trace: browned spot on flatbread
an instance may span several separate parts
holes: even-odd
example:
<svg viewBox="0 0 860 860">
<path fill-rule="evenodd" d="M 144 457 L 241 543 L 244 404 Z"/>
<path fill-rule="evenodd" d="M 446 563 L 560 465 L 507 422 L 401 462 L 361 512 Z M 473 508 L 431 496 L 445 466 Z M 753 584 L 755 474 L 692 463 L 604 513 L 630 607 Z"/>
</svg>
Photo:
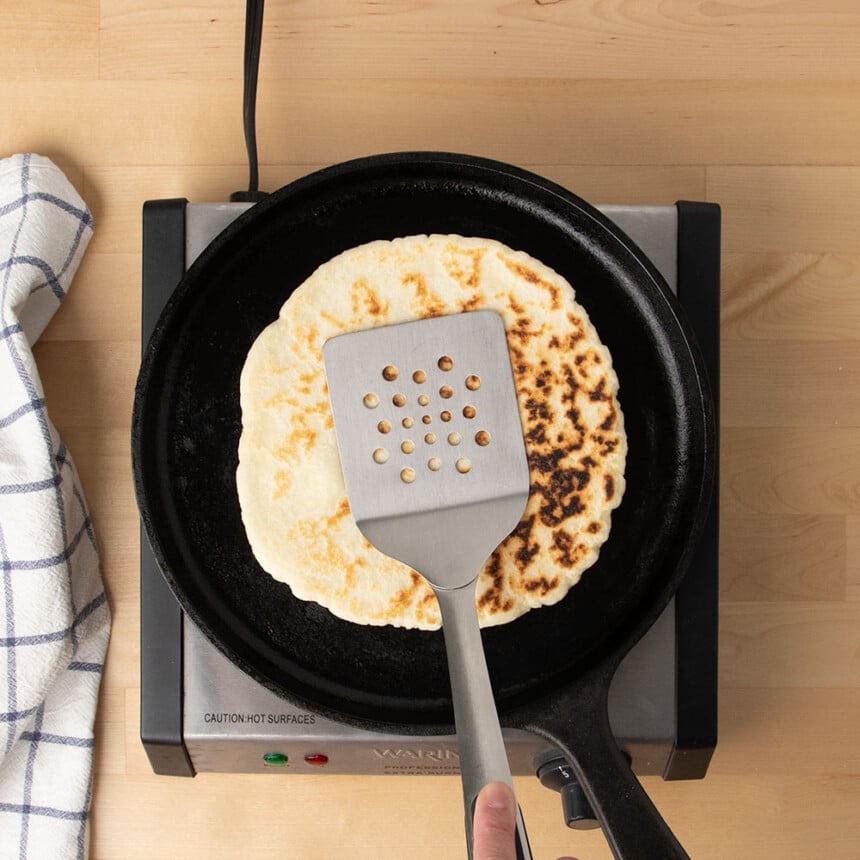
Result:
<svg viewBox="0 0 860 860">
<path fill-rule="evenodd" d="M 508 291 L 507 296 L 507 303 L 512 313 L 522 317 L 526 312 L 525 307 L 519 303 L 514 293 Z"/>
<path fill-rule="evenodd" d="M 285 470 L 280 470 L 275 473 L 274 477 L 275 489 L 272 496 L 273 501 L 277 501 L 285 496 L 291 487 L 291 478 L 289 472 Z"/>
<path fill-rule="evenodd" d="M 558 565 L 566 569 L 572 568 L 580 562 L 584 553 L 587 551 L 584 545 L 575 543 L 573 538 L 564 530 L 558 530 L 553 533 L 553 538 L 550 551 L 553 558 Z"/>
<path fill-rule="evenodd" d="M 275 376 L 284 374 L 287 370 L 287 367 L 282 363 L 277 362 L 268 357 L 265 358 L 266 368 L 266 373 Z"/>
<path fill-rule="evenodd" d="M 365 279 L 358 279 L 353 284 L 351 290 L 352 312 L 354 317 L 368 316 L 376 319 L 388 317 L 391 303 L 387 300 L 383 302 Z"/>
<path fill-rule="evenodd" d="M 401 281 L 404 286 L 413 288 L 414 294 L 413 309 L 417 305 L 416 311 L 421 318 L 443 315 L 446 309 L 444 301 L 429 289 L 423 275 L 419 273 L 408 273 L 403 275 Z"/>
<path fill-rule="evenodd" d="M 589 349 L 575 357 L 575 364 L 578 366 L 585 364 L 586 366 L 593 365 L 602 365 L 602 360 L 599 354 L 594 349 Z"/>
<path fill-rule="evenodd" d="M 561 376 L 564 382 L 565 390 L 562 396 L 562 401 L 568 403 L 573 403 L 577 392 L 580 386 L 572 369 L 568 363 L 563 362 L 561 366 Z"/>
<path fill-rule="evenodd" d="M 513 318 L 526 316 L 528 309 L 520 300 L 520 298 L 515 291 L 500 291 L 493 294 L 493 298 L 500 306 L 505 308 L 506 322 L 509 322 L 508 315 Z"/>
<path fill-rule="evenodd" d="M 296 388 L 297 392 L 306 396 L 311 394 L 313 386 L 314 386 L 318 379 L 318 374 L 314 372 L 299 374 L 299 379 Z"/>
<path fill-rule="evenodd" d="M 554 379 L 554 373 L 548 369 L 544 369 L 535 376 L 534 383 L 538 389 L 542 389 L 541 394 L 545 397 L 549 397 L 552 392 L 554 387 L 552 383 Z"/>
<path fill-rule="evenodd" d="M 438 602 L 436 596 L 430 587 L 425 582 L 423 588 L 423 592 L 417 602 L 416 606 L 416 610 L 422 619 L 432 618 L 433 620 L 438 621 L 439 613 Z M 429 616 L 426 610 L 430 609 Z"/>
<path fill-rule="evenodd" d="M 331 416 L 331 411 L 324 393 L 323 397 L 311 402 L 302 402 L 287 392 L 281 391 L 267 399 L 263 404 L 266 409 L 275 409 L 284 406 L 290 407 L 292 411 L 289 417 L 289 422 L 293 425 L 298 425 L 293 428 L 301 433 L 308 428 L 306 417 L 312 415 L 318 415 L 323 418 L 324 424 L 328 426 Z M 295 388 L 299 393 L 309 396 L 313 391 L 300 385 Z"/>
<path fill-rule="evenodd" d="M 269 409 L 285 406 L 289 406 L 295 408 L 299 407 L 298 400 L 289 393 L 284 391 L 280 391 L 264 401 L 263 404 L 264 408 Z"/>
<path fill-rule="evenodd" d="M 570 310 L 566 315 L 570 330 L 566 332 L 565 339 L 567 349 L 575 353 L 579 347 L 580 343 L 585 337 L 584 325 L 582 318 Z"/>
<path fill-rule="evenodd" d="M 410 571 L 410 584 L 404 588 L 399 590 L 394 594 L 389 603 L 390 610 L 393 612 L 401 612 L 407 607 L 415 603 L 419 591 L 424 581 L 422 577 L 414 571 Z"/>
<path fill-rule="evenodd" d="M 595 439 L 600 446 L 598 450 L 599 455 L 604 458 L 608 457 L 614 453 L 620 443 L 619 437 L 611 437 L 607 438 L 600 436 Z"/>
<path fill-rule="evenodd" d="M 480 268 L 483 257 L 486 252 L 485 248 L 463 248 L 453 243 L 449 243 L 445 248 L 442 260 L 445 270 L 452 279 L 458 283 L 461 288 L 476 290 L 480 284 Z"/>
<path fill-rule="evenodd" d="M 339 502 L 334 514 L 326 518 L 326 524 L 329 529 L 333 529 L 342 519 L 349 516 L 351 511 L 348 500 L 345 496 Z"/>
<path fill-rule="evenodd" d="M 457 303 L 458 308 L 462 311 L 467 312 L 479 309 L 484 304 L 484 300 L 480 294 L 475 294 L 466 299 L 460 300 Z"/>
<path fill-rule="evenodd" d="M 324 310 L 320 310 L 319 313 L 320 317 L 332 325 L 339 330 L 343 331 L 346 327 L 346 324 L 341 320 L 332 314 Z"/>
<path fill-rule="evenodd" d="M 304 414 L 298 413 L 294 419 L 294 425 L 284 439 L 281 445 L 277 446 L 273 452 L 277 459 L 287 462 L 295 462 L 300 455 L 300 449 L 306 453 L 312 450 L 316 443 L 318 434 L 308 424 Z"/>
<path fill-rule="evenodd" d="M 611 401 L 611 395 L 605 391 L 606 383 L 605 378 L 601 378 L 593 390 L 589 392 L 589 398 L 592 402 Z"/>
<path fill-rule="evenodd" d="M 344 518 L 337 515 L 344 507 L 340 504 L 334 516 L 308 519 L 296 522 L 286 535 L 287 544 L 298 541 L 303 541 L 314 550 L 310 553 L 311 562 L 317 570 L 336 569 L 344 573 L 343 589 L 347 592 L 355 587 L 357 580 L 357 569 L 367 567 L 364 558 L 352 558 L 346 555 L 336 541 L 331 540 L 331 530 Z"/>
<path fill-rule="evenodd" d="M 529 397 L 524 404 L 527 412 L 529 425 L 537 426 L 545 422 L 549 423 L 553 421 L 553 412 L 550 404 L 543 400 L 540 400 L 535 397 Z"/>
<path fill-rule="evenodd" d="M 605 497 L 607 502 L 611 501 L 614 497 L 615 493 L 615 482 L 613 476 L 609 475 L 605 475 L 604 480 Z"/>
<path fill-rule="evenodd" d="M 545 576 L 525 582 L 523 587 L 527 592 L 532 593 L 539 592 L 541 596 L 544 596 L 558 586 L 559 581 L 559 577 L 555 576 L 549 579 Z"/>
<path fill-rule="evenodd" d="M 526 318 L 518 317 L 512 326 L 507 330 L 508 338 L 514 338 L 522 344 L 528 344 L 532 338 L 532 334 L 529 330 L 530 321 Z"/>
<path fill-rule="evenodd" d="M 532 531 L 536 517 L 533 513 L 531 516 L 523 518 L 512 533 L 513 538 L 519 541 L 520 545 L 514 556 L 522 571 L 526 568 L 540 551 L 540 544 L 532 539 Z"/>
<path fill-rule="evenodd" d="M 509 258 L 499 253 L 499 257 L 505 265 L 513 274 L 531 284 L 539 287 L 544 290 L 549 294 L 551 302 L 551 309 L 557 310 L 561 307 L 560 296 L 560 290 L 558 286 L 543 279 L 532 269 L 526 265 L 518 261 Z"/>
<path fill-rule="evenodd" d="M 498 549 L 492 553 L 492 554 L 484 569 L 485 574 L 490 578 L 491 584 L 480 596 L 477 602 L 479 606 L 484 606 L 492 604 L 497 604 L 499 599 L 503 582 L 503 575 L 501 572 L 501 559 Z"/>
<path fill-rule="evenodd" d="M 586 434 L 586 429 L 580 421 L 580 414 L 578 410 L 571 408 L 565 414 L 576 435 L 569 438 L 568 446 L 571 451 L 581 451 L 585 444 Z"/>
<path fill-rule="evenodd" d="M 313 326 L 305 324 L 298 324 L 295 328 L 295 337 L 296 341 L 305 343 L 310 350 L 316 351 L 320 337 L 319 330 Z"/>
<path fill-rule="evenodd" d="M 483 572 L 490 578 L 491 584 L 478 596 L 477 605 L 486 611 L 489 616 L 503 612 L 508 612 L 513 606 L 512 598 L 503 598 L 504 576 L 501 570 L 501 557 L 498 549 L 491 556 Z"/>
<path fill-rule="evenodd" d="M 615 426 L 617 418 L 616 410 L 614 404 L 610 401 L 606 418 L 604 420 L 600 425 L 600 429 L 604 431 L 609 431 Z"/>
<path fill-rule="evenodd" d="M 565 452 L 557 450 L 545 455 L 531 455 L 528 460 L 532 469 L 533 480 L 531 488 L 532 493 L 540 496 L 541 500 L 538 510 L 541 522 L 548 527 L 556 527 L 567 519 L 583 512 L 584 508 L 581 495 L 589 485 L 595 463 L 588 458 L 578 466 L 564 467 L 558 464 L 565 457 Z"/>
</svg>

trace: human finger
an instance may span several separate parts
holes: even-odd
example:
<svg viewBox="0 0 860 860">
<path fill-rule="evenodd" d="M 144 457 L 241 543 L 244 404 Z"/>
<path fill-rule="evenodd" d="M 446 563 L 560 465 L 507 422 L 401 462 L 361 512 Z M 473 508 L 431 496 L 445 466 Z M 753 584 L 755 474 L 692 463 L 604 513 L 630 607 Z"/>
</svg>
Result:
<svg viewBox="0 0 860 860">
<path fill-rule="evenodd" d="M 516 846 L 515 839 L 517 806 L 513 790 L 503 782 L 492 782 L 482 788 L 476 800 L 473 823 L 473 833 L 474 841 L 473 854 L 474 860 L 516 860 Z"/>
</svg>

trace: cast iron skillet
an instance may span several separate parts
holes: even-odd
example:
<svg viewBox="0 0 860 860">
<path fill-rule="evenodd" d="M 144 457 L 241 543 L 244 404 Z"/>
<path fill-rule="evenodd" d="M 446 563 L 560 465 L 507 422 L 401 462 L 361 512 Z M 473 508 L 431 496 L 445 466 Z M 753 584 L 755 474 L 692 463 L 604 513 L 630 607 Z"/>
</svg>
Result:
<svg viewBox="0 0 860 860">
<path fill-rule="evenodd" d="M 138 504 L 156 558 L 185 611 L 222 652 L 262 684 L 299 705 L 355 725 L 417 734 L 450 733 L 452 717 L 442 634 L 361 626 L 341 621 L 316 604 L 299 601 L 258 567 L 245 538 L 234 481 L 241 422 L 238 394 L 239 375 L 249 347 L 289 295 L 316 267 L 341 251 L 374 239 L 438 232 L 489 237 L 530 253 L 568 278 L 614 358 L 628 437 L 627 489 L 598 562 L 562 602 L 485 632 L 485 645 L 502 724 L 528 729 L 551 740 L 572 764 L 617 856 L 632 858 L 686 856 L 637 781 L 610 734 L 606 704 L 609 682 L 620 660 L 660 614 L 680 582 L 706 512 L 713 477 L 714 443 L 711 400 L 697 348 L 672 296 L 653 267 L 619 229 L 583 201 L 539 177 L 497 162 L 446 154 L 410 153 L 371 157 L 326 169 L 282 188 L 229 226 L 192 266 L 167 305 L 144 354 L 136 392 L 133 421 L 133 465 Z"/>
</svg>

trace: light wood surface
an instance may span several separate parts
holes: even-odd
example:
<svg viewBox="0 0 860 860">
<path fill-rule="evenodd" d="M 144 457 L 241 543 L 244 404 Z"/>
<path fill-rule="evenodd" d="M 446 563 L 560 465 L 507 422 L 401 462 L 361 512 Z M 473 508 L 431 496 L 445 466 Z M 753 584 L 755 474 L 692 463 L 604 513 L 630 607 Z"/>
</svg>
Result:
<svg viewBox="0 0 860 860">
<path fill-rule="evenodd" d="M 321 165 L 371 153 L 415 148 L 454 150 L 497 158 L 544 173 L 592 202 L 669 203 L 681 198 L 717 201 L 724 209 L 720 740 L 708 776 L 698 783 L 645 779 L 646 788 L 694 858 L 858 858 L 860 852 L 860 225 L 860 7 L 855 0 L 737 0 L 733 3 L 642 0 L 448 0 L 369 2 L 350 0 L 272 0 L 267 4 L 258 111 L 262 185 L 270 190 Z M 185 780 L 153 776 L 138 739 L 138 524 L 129 467 L 129 422 L 139 352 L 140 212 L 144 199 L 182 195 L 198 202 L 223 200 L 246 181 L 241 117 L 243 2 L 175 0 L 0 0 L 0 155 L 32 150 L 52 157 L 67 173 L 93 210 L 97 229 L 68 299 L 37 347 L 48 407 L 77 462 L 94 520 L 114 618 L 98 716 L 91 854 L 99 860 L 178 858 L 455 858 L 463 855 L 458 782 L 447 778 L 266 777 L 207 775 Z M 608 858 L 602 835 L 565 830 L 557 799 L 530 778 L 517 781 L 536 857 Z"/>
</svg>

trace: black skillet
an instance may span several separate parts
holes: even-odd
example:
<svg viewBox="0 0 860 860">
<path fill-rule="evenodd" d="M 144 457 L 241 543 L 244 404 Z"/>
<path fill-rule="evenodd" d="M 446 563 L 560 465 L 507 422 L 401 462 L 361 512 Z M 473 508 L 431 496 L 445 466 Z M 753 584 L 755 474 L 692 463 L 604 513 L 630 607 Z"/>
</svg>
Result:
<svg viewBox="0 0 860 860">
<path fill-rule="evenodd" d="M 529 253 L 567 277 L 614 358 L 629 444 L 626 491 L 598 562 L 560 604 L 531 612 L 510 624 L 485 630 L 485 645 L 502 724 L 525 728 L 549 739 L 572 764 L 617 856 L 631 858 L 686 856 L 640 786 L 610 734 L 606 705 L 609 683 L 618 663 L 658 616 L 678 586 L 705 515 L 713 477 L 714 443 L 711 400 L 698 352 L 676 302 L 651 264 L 620 230 L 589 205 L 552 183 L 504 164 L 458 155 L 411 153 L 372 157 L 332 167 L 287 185 L 251 209 L 219 235 L 187 273 L 164 310 L 143 357 L 133 415 L 133 467 L 139 507 L 156 558 L 186 612 L 217 646 L 256 680 L 291 701 L 350 724 L 409 734 L 448 734 L 453 726 L 442 634 L 362 626 L 341 621 L 316 604 L 300 601 L 261 570 L 249 549 L 240 516 L 234 479 L 241 422 L 238 394 L 239 374 L 249 347 L 291 293 L 317 266 L 343 250 L 371 240 L 435 232 L 488 237 Z"/>
</svg>

